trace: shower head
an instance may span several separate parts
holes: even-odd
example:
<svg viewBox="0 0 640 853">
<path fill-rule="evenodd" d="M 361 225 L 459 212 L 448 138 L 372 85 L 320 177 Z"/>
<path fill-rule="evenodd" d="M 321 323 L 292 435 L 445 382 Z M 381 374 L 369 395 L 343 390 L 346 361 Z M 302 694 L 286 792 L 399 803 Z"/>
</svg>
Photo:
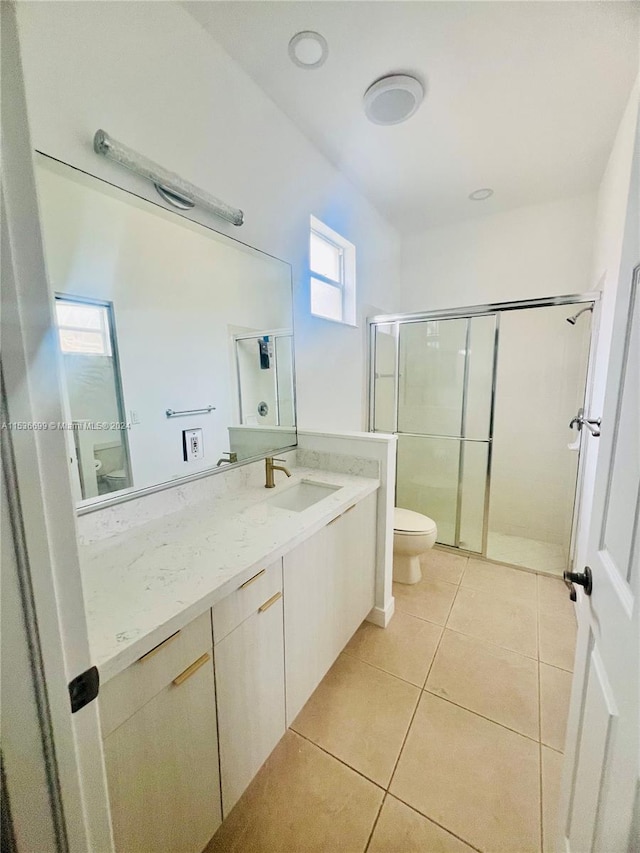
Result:
<svg viewBox="0 0 640 853">
<path fill-rule="evenodd" d="M 578 317 L 582 314 L 586 312 L 593 312 L 593 304 L 590 305 L 582 309 L 574 315 L 570 317 L 566 318 L 566 321 L 572 325 L 575 325 Z"/>
</svg>

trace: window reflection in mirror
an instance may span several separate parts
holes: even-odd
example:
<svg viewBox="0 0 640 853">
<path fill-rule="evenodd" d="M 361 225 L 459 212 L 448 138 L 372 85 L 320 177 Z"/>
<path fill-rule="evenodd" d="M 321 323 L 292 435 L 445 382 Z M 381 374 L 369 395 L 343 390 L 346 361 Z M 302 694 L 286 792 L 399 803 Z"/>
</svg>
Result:
<svg viewBox="0 0 640 853">
<path fill-rule="evenodd" d="M 68 443 L 76 464 L 77 480 L 74 485 L 82 500 L 129 488 L 133 485 L 130 470 L 127 436 L 119 372 L 115 349 L 115 338 L 111 305 L 65 296 L 56 298 L 55 304 L 59 343 L 63 366 L 64 402 Z"/>
</svg>

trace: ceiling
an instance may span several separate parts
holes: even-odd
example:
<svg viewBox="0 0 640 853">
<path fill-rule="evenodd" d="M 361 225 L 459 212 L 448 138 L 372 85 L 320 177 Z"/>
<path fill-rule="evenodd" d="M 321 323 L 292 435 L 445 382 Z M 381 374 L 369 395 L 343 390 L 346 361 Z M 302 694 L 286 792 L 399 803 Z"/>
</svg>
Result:
<svg viewBox="0 0 640 853">
<path fill-rule="evenodd" d="M 182 3 L 328 159 L 351 180 L 392 224 L 405 233 L 520 206 L 587 192 L 598 186 L 638 67 L 640 4 L 631 2 L 441 2 L 393 0 L 306 0 L 299 2 L 263 0 L 202 1 Z M 426 84 L 427 96 L 417 113 L 403 124 L 385 127 L 370 123 L 363 113 L 362 96 L 368 86 L 383 75 L 402 72 L 415 74 Z M 324 66 L 314 70 L 297 68 L 286 52 L 290 38 L 300 30 L 317 30 L 327 39 L 330 53 Z M 495 195 L 485 202 L 470 202 L 468 194 L 479 187 L 493 187 Z"/>
</svg>

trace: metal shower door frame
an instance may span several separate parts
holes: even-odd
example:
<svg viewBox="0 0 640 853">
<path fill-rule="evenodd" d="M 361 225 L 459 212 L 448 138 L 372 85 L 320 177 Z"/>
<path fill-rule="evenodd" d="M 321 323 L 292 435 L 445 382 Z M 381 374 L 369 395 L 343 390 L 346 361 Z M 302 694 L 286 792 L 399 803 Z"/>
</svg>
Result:
<svg viewBox="0 0 640 853">
<path fill-rule="evenodd" d="M 481 441 L 487 444 L 487 461 L 484 496 L 481 556 L 487 557 L 491 487 L 491 472 L 493 456 L 493 437 L 497 383 L 497 372 L 499 349 L 500 316 L 503 311 L 540 308 L 599 301 L 601 297 L 600 291 L 578 294 L 480 305 L 407 314 L 376 315 L 368 319 L 369 378 L 368 397 L 368 431 L 375 432 L 376 330 L 379 325 L 393 326 L 395 342 L 394 434 L 400 435 L 398 428 L 400 361 L 400 326 L 437 320 L 467 319 L 461 426 L 461 436 L 431 436 L 424 434 L 419 437 L 446 438 L 459 441 L 460 446 L 456 503 L 455 546 L 450 546 L 463 553 L 474 555 L 479 553 L 460 548 L 460 526 L 462 502 L 465 442 L 479 440 L 466 438 L 464 434 L 466 423 L 471 319 L 483 316 L 495 316 L 495 325 L 488 439 Z"/>
<path fill-rule="evenodd" d="M 428 317 L 394 322 L 395 349 L 394 426 L 394 434 L 430 439 L 457 441 L 459 446 L 458 460 L 454 541 L 453 547 L 461 551 L 460 542 L 465 449 L 468 442 L 487 444 L 487 462 L 484 491 L 481 555 L 486 553 L 488 530 L 488 514 L 490 495 L 492 449 L 499 326 L 499 314 L 495 312 L 481 312 L 473 315 L 457 314 L 446 317 Z M 400 344 L 400 325 L 429 323 L 435 320 L 439 321 L 454 320 L 466 320 L 464 375 L 463 379 L 460 424 L 460 434 L 456 436 L 400 432 L 399 427 Z M 491 373 L 491 396 L 489 421 L 486 439 L 471 438 L 466 435 L 468 385 L 470 366 L 470 345 L 472 319 L 482 316 L 494 317 L 494 337 Z M 375 330 L 373 334 L 374 358 L 373 380 L 375 383 Z M 374 392 L 370 397 L 375 405 Z M 468 553 L 478 554 L 477 550 Z"/>
</svg>

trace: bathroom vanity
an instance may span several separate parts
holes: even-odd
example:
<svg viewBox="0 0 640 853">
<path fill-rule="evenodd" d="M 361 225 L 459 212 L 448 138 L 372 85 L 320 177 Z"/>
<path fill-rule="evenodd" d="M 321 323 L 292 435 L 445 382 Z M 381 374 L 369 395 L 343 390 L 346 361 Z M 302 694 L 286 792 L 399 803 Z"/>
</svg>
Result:
<svg viewBox="0 0 640 853">
<path fill-rule="evenodd" d="M 273 483 L 273 465 L 267 466 L 268 482 L 255 480 L 256 466 L 238 466 L 291 451 L 297 444 L 291 267 L 287 263 L 218 232 L 160 203 L 155 204 L 49 157 L 37 155 L 37 179 L 52 300 L 59 340 L 70 479 L 77 500 L 79 551 L 91 657 L 100 674 L 99 707 L 114 837 L 118 853 L 201 852 L 375 603 L 378 623 L 392 614 L 382 589 L 374 603 L 376 579 L 390 554 L 385 539 L 390 501 L 387 491 L 377 507 L 382 464 L 366 453 L 364 470 L 352 445 L 334 465 L 307 467 L 299 460 L 291 480 Z M 354 441 L 343 435 L 342 448 Z"/>
<path fill-rule="evenodd" d="M 81 549 L 91 646 L 102 678 L 99 702 L 116 850 L 163 850 L 201 851 L 242 794 L 290 724 L 374 604 L 377 479 L 297 467 L 292 478 L 267 491 L 259 484 L 232 495 L 200 503 Z"/>
</svg>

